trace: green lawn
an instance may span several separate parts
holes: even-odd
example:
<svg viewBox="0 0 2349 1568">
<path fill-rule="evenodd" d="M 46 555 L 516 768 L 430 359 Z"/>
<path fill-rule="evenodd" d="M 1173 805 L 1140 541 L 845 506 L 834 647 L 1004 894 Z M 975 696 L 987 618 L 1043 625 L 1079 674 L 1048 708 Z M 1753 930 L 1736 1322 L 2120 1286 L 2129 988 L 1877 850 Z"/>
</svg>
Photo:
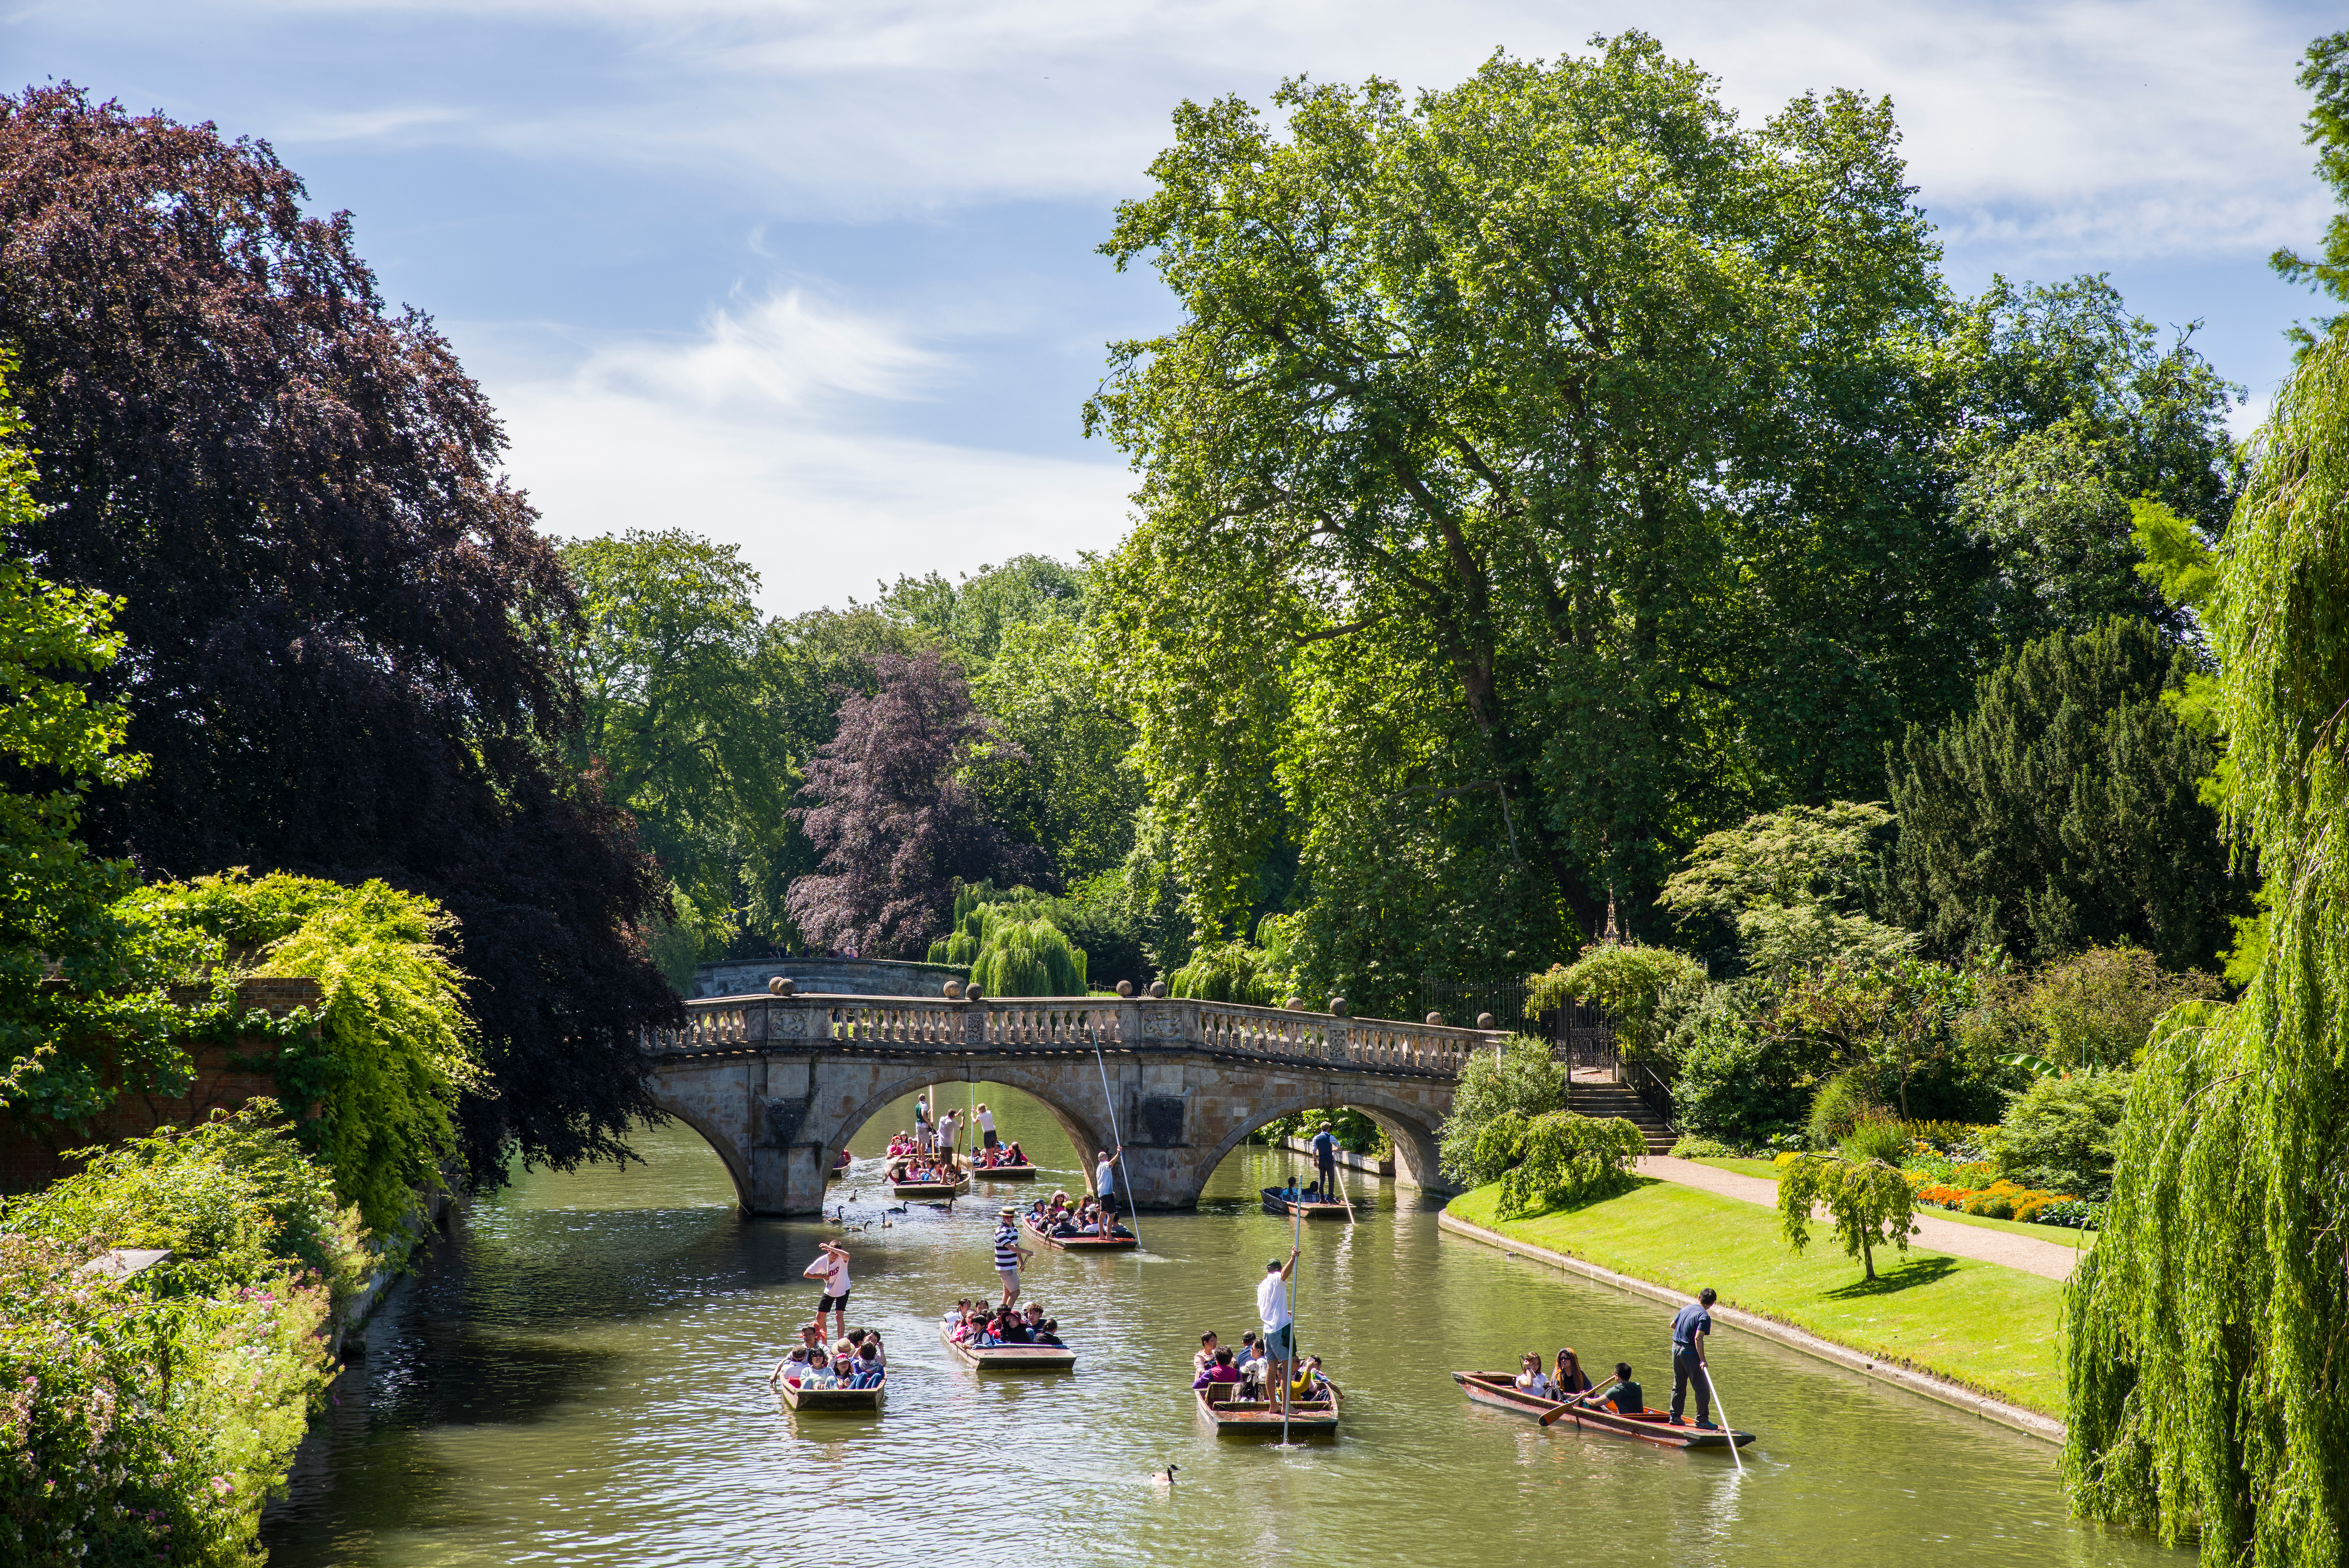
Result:
<svg viewBox="0 0 2349 1568">
<path fill-rule="evenodd" d="M 1921 1215 L 1980 1228 L 2000 1230 L 2075 1250 L 2086 1250 L 2094 1245 L 2095 1233 L 2061 1226 L 2035 1224 L 1934 1208 L 1921 1208 L 1917 1211 Z M 1777 1169 L 1770 1161 L 1732 1158 L 1702 1158 L 1690 1161 L 1727 1171 L 1775 1181 Z"/>
<path fill-rule="evenodd" d="M 1502 1223 L 1494 1218 L 1497 1183 L 1455 1198 L 1448 1210 L 1471 1223 L 1689 1294 L 1709 1283 L 1726 1304 L 1764 1314 L 1880 1358 L 1909 1365 L 2060 1419 L 2064 1393 L 2059 1333 L 2062 1283 L 1998 1265 L 1920 1251 L 1878 1253 L 1877 1281 L 1870 1284 L 1822 1229 L 1800 1257 L 1784 1243 L 1773 1212 L 1733 1199 L 1645 1179 L 1630 1193 L 1573 1209 Z"/>
</svg>

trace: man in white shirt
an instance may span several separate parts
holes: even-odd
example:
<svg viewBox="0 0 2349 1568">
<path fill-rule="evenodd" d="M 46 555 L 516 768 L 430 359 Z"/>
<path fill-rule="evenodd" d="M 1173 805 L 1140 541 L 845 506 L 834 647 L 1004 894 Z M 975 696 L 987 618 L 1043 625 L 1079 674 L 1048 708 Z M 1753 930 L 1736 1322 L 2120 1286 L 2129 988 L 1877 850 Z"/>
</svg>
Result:
<svg viewBox="0 0 2349 1568">
<path fill-rule="evenodd" d="M 1114 1162 L 1122 1154 L 1122 1144 L 1114 1150 L 1098 1150 L 1094 1179 L 1095 1192 L 1100 1201 L 1102 1212 L 1102 1235 L 1110 1235 L 1119 1210 L 1115 1181 Z"/>
<path fill-rule="evenodd" d="M 1293 1248 L 1288 1264 L 1268 1261 L 1257 1292 L 1259 1319 L 1263 1333 L 1261 1348 L 1284 1391 L 1294 1375 L 1291 1366 L 1294 1355 L 1293 1325 L 1288 1285 L 1299 1254 Z"/>
<path fill-rule="evenodd" d="M 937 1144 L 941 1154 L 950 1154 L 957 1151 L 957 1138 L 960 1128 L 959 1118 L 950 1109 L 942 1113 L 937 1125 Z"/>
</svg>

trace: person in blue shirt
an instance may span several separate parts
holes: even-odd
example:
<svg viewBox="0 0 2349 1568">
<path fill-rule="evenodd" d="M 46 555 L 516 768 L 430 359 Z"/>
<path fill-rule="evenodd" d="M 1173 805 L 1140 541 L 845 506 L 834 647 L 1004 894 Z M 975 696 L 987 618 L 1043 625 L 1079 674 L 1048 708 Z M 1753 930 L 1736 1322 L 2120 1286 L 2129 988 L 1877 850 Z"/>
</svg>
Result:
<svg viewBox="0 0 2349 1568">
<path fill-rule="evenodd" d="M 1697 1301 L 1682 1308 L 1672 1320 L 1673 1390 L 1670 1412 L 1673 1423 L 1681 1423 L 1687 1393 L 1693 1386 L 1697 1407 L 1697 1428 L 1714 1429 L 1710 1418 L 1712 1396 L 1705 1346 L 1714 1326 L 1708 1312 L 1718 1297 L 1711 1287 L 1702 1290 Z"/>
<path fill-rule="evenodd" d="M 1316 1159 L 1319 1188 L 1323 1200 L 1330 1201 L 1336 1190 L 1336 1143 L 1330 1123 L 1321 1123 L 1309 1143 Z"/>
</svg>

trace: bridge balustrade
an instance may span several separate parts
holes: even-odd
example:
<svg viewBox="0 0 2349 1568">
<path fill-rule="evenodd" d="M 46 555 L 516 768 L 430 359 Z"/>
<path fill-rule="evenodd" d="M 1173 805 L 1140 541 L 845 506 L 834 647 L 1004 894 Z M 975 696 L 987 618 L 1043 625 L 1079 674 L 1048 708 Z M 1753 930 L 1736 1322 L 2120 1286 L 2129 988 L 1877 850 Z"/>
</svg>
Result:
<svg viewBox="0 0 2349 1568">
<path fill-rule="evenodd" d="M 660 1053 L 721 1051 L 801 1042 L 854 1047 L 911 1045 L 957 1053 L 1159 1048 L 1439 1076 L 1454 1076 L 1471 1051 L 1495 1044 L 1500 1036 L 1469 1029 L 1184 999 L 1020 998 L 961 1001 L 816 994 L 695 999 L 685 1003 L 688 1021 L 682 1030 L 647 1031 L 647 1048 Z"/>
</svg>

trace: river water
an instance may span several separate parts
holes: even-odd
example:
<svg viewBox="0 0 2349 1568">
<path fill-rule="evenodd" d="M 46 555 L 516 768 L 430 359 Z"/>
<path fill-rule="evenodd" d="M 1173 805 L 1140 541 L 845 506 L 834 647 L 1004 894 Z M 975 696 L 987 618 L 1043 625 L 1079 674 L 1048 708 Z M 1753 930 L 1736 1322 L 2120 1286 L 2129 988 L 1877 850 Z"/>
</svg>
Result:
<svg viewBox="0 0 2349 1568">
<path fill-rule="evenodd" d="M 1186 1384 L 1199 1332 L 1253 1328 L 1255 1283 L 1291 1235 L 1252 1195 L 1288 1169 L 1288 1156 L 1246 1145 L 1220 1168 L 1198 1213 L 1140 1215 L 1141 1251 L 1108 1259 L 1041 1254 L 1027 1279 L 1081 1355 L 1074 1375 L 981 1375 L 951 1361 L 934 1328 L 942 1303 L 995 1289 L 988 1246 L 996 1193 L 1024 1202 L 1032 1184 L 984 1185 L 952 1209 L 890 1214 L 876 1153 L 911 1112 L 896 1106 L 864 1128 L 834 1199 L 854 1224 L 852 1323 L 879 1326 L 890 1349 L 890 1393 L 881 1417 L 798 1416 L 762 1380 L 813 1303 L 801 1272 L 833 1225 L 740 1217 L 718 1158 L 681 1125 L 645 1132 L 640 1167 L 528 1176 L 467 1212 L 379 1316 L 264 1533 L 274 1568 L 512 1564 L 930 1566 L 1439 1563 L 1486 1568 L 1568 1556 L 1588 1564 L 2185 1564 L 2187 1555 L 2068 1519 L 2049 1447 L 1732 1331 L 1717 1345 L 1715 1369 L 1740 1427 L 1760 1433 L 1741 1476 L 1725 1452 L 1673 1453 L 1469 1406 L 1448 1371 L 1513 1366 L 1520 1351 L 1574 1345 L 1591 1367 L 1630 1359 L 1656 1404 L 1669 1395 L 1668 1315 L 1660 1306 L 1439 1232 L 1434 1201 L 1353 1176 L 1376 1208 L 1359 1226 L 1308 1228 L 1297 1291 L 1300 1349 L 1319 1354 L 1347 1396 L 1341 1436 L 1289 1449 L 1214 1436 L 1197 1419 Z M 981 1085 L 1000 1125 L 1077 1190 L 1076 1157 L 1040 1105 Z"/>
</svg>

